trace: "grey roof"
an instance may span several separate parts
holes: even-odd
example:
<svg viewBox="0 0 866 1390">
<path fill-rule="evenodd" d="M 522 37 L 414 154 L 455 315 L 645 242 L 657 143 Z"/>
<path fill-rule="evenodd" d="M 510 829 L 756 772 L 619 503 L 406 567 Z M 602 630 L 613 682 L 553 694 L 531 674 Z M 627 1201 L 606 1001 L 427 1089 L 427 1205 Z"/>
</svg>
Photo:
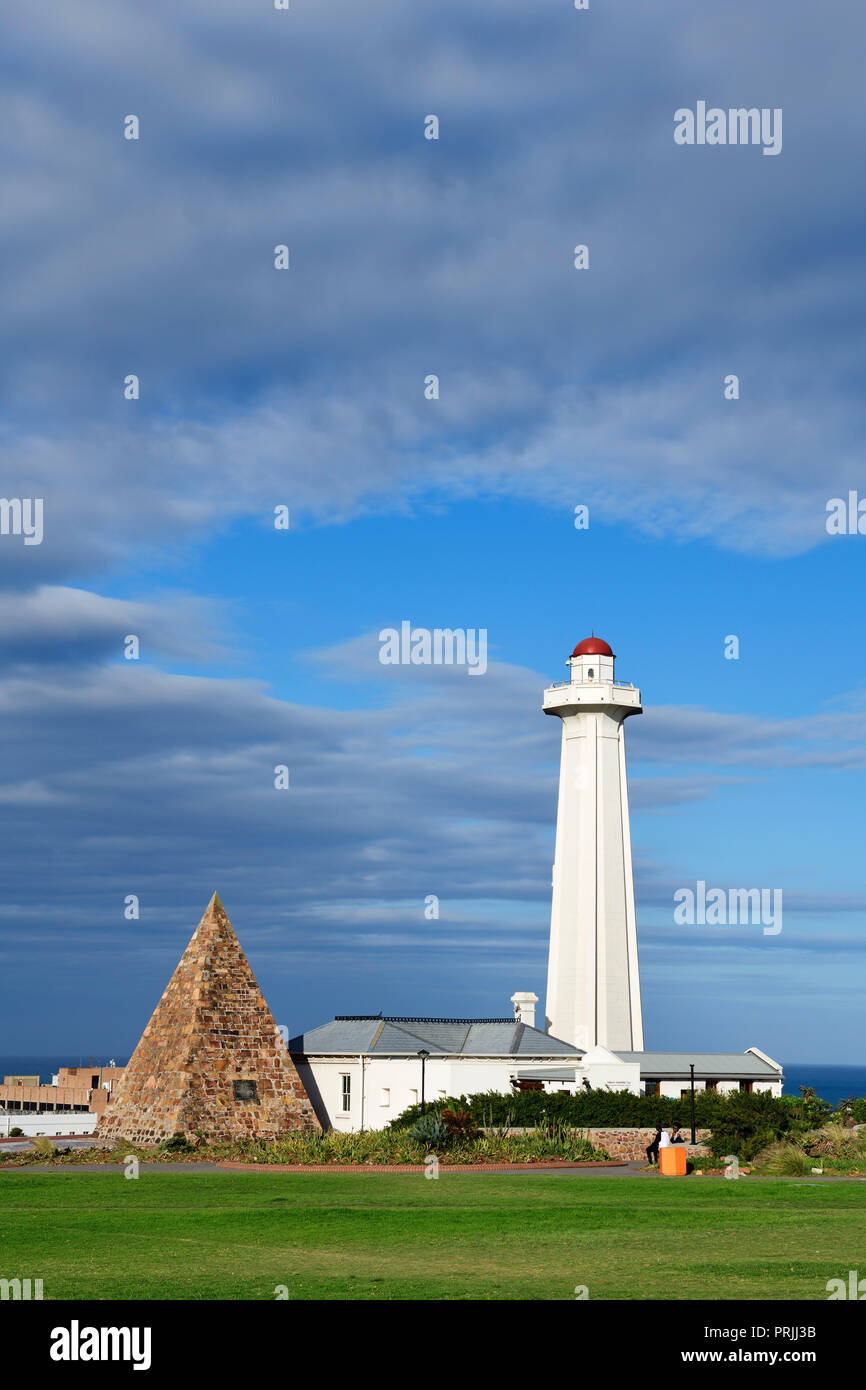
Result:
<svg viewBox="0 0 866 1390">
<path fill-rule="evenodd" d="M 576 1078 L 576 1069 L 572 1068 L 543 1067 L 532 1069 L 519 1069 L 515 1074 L 517 1080 L 534 1080 L 551 1081 L 574 1082 Z"/>
<path fill-rule="evenodd" d="M 641 1079 L 689 1079 L 691 1062 L 695 1067 L 695 1076 L 699 1079 L 732 1079 L 755 1080 L 773 1078 L 777 1080 L 782 1073 L 753 1053 L 651 1052 L 618 1051 L 614 1054 L 626 1062 L 639 1062 Z"/>
<path fill-rule="evenodd" d="M 433 1055 L 497 1056 L 581 1057 L 582 1050 L 514 1019 L 423 1019 L 374 1016 L 359 1018 L 340 1017 L 289 1040 L 289 1052 L 294 1055 L 415 1055 L 423 1048 Z"/>
<path fill-rule="evenodd" d="M 534 1028 L 526 1028 L 520 1043 L 519 1051 L 522 1056 L 536 1056 L 545 1057 L 562 1054 L 577 1058 L 583 1056 L 585 1050 L 574 1046 Z"/>
</svg>

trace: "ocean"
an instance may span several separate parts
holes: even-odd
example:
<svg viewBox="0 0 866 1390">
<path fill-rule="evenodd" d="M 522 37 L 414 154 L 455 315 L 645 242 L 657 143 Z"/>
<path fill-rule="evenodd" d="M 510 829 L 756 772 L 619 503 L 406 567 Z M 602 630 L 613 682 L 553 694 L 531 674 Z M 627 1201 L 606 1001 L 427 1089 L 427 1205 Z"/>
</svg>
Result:
<svg viewBox="0 0 866 1390">
<path fill-rule="evenodd" d="M 799 1086 L 813 1087 L 818 1096 L 834 1105 L 851 1095 L 866 1096 L 866 1066 L 845 1066 L 791 1063 L 784 1064 L 785 1082 L 782 1092 L 787 1095 L 799 1095 Z"/>
<path fill-rule="evenodd" d="M 89 1054 L 81 1057 L 63 1054 L 47 1057 L 43 1056 L 39 1057 L 27 1056 L 22 1057 L 8 1056 L 0 1056 L 0 1081 L 4 1075 L 12 1074 L 39 1075 L 41 1084 L 51 1084 L 52 1075 L 57 1073 L 59 1066 L 86 1067 L 90 1064 Z M 93 1057 L 93 1066 L 107 1066 L 112 1059 L 109 1055 Z M 125 1066 L 129 1059 L 125 1056 L 120 1056 L 113 1059 L 118 1066 Z"/>
<path fill-rule="evenodd" d="M 801 1086 L 812 1086 L 819 1096 L 834 1105 L 850 1095 L 866 1096 L 866 1065 L 856 1066 L 823 1065 L 803 1063 L 785 1064 L 785 1077 L 784 1094 L 797 1096 Z M 89 1066 L 89 1058 L 62 1056 L 46 1057 L 0 1057 L 0 1076 L 19 1073 L 30 1075 L 38 1074 L 43 1083 L 50 1084 L 52 1075 L 56 1073 L 59 1066 Z M 93 1065 L 107 1065 L 111 1059 L 108 1055 L 93 1058 Z M 116 1065 L 125 1066 L 129 1057 L 119 1056 L 114 1058 Z"/>
</svg>

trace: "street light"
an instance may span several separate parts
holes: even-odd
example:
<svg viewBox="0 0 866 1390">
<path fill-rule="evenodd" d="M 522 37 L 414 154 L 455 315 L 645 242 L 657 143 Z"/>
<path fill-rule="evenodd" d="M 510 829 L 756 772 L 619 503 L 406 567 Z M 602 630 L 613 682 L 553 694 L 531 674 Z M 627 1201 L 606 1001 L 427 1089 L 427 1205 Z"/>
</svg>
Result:
<svg viewBox="0 0 866 1390">
<path fill-rule="evenodd" d="M 691 1142 L 694 1146 L 696 1142 L 695 1115 L 695 1068 L 694 1064 L 690 1064 L 690 1099 L 691 1121 Z"/>
<path fill-rule="evenodd" d="M 430 1056 L 430 1052 L 424 1049 L 417 1051 L 417 1055 L 421 1060 L 421 1067 L 422 1071 L 421 1082 L 421 1114 L 424 1115 L 426 1110 L 425 1101 L 425 1069 L 426 1059 Z"/>
</svg>

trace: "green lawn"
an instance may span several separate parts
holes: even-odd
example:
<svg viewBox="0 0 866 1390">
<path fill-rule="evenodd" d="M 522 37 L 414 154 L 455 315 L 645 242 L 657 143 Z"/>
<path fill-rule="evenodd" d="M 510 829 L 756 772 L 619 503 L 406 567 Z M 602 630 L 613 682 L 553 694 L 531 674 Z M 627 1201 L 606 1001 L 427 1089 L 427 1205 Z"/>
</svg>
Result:
<svg viewBox="0 0 866 1390">
<path fill-rule="evenodd" d="M 276 1285 L 287 1285 L 291 1299 L 493 1299 L 572 1300 L 576 1285 L 587 1285 L 590 1299 L 751 1299 L 826 1300 L 825 1281 L 866 1267 L 866 1183 L 803 1184 L 753 1180 L 449 1175 L 430 1181 L 419 1175 L 144 1174 L 136 1181 L 116 1175 L 15 1173 L 0 1176 L 0 1277 L 42 1277 L 45 1299 L 273 1299 Z"/>
</svg>

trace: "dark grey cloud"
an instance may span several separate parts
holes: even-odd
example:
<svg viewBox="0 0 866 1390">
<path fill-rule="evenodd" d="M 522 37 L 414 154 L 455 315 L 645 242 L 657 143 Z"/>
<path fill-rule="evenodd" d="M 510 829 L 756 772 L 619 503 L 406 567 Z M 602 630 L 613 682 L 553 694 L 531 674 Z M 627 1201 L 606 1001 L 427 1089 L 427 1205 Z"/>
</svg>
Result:
<svg viewBox="0 0 866 1390">
<path fill-rule="evenodd" d="M 629 729 L 631 751 L 636 759 L 663 763 L 721 764 L 732 767 L 747 767 L 759 777 L 765 769 L 791 767 L 820 767 L 856 770 L 866 763 L 866 710 L 861 692 L 856 691 L 827 703 L 823 710 L 802 718 L 771 718 L 737 713 L 727 714 L 692 707 L 661 706 L 650 709 L 636 727 Z"/>
<path fill-rule="evenodd" d="M 864 425 L 862 293 L 862 13 L 796 1 L 781 12 L 737 0 L 724 14 L 625 3 L 578 14 L 566 4 L 495 0 L 408 7 L 401 0 L 295 5 L 289 14 L 217 0 L 118 8 L 112 0 L 54 1 L 7 15 L 1 63 L 3 495 L 45 498 L 44 544 L 0 537 L 0 582 L 16 595 L 0 604 L 0 793 L 8 824 L 2 909 L 7 980 L 32 991 L 41 956 L 67 972 L 72 1006 L 125 1025 L 125 1003 L 159 987 L 214 886 L 276 980 L 302 971 L 334 1008 L 359 1006 L 338 991 L 401 988 L 435 933 L 450 962 L 475 949 L 499 984 L 543 955 L 555 802 L 557 728 L 537 716 L 540 677 L 493 661 L 486 677 L 377 669 L 373 636 L 320 656 L 320 668 L 349 655 L 378 687 L 380 705 L 339 711 L 286 704 L 259 683 L 192 675 L 222 650 L 230 620 L 201 598 L 108 599 L 82 589 L 87 577 L 156 559 L 282 502 L 320 524 L 412 505 L 414 498 L 509 494 L 565 510 L 584 500 L 594 517 L 673 543 L 704 537 L 727 549 L 787 553 L 822 542 L 825 498 L 861 484 Z M 653 709 L 628 732 L 635 810 L 675 815 L 735 785 L 792 768 L 858 769 L 863 764 L 864 708 L 854 697 L 801 719 L 746 717 L 699 709 Z M 784 107 L 784 153 L 674 148 L 673 110 L 697 99 Z M 672 875 L 637 844 L 639 894 L 649 907 Z M 147 653 L 141 665 L 120 662 L 117 641 L 140 627 Z M 449 966 L 447 1010 L 475 989 Z M 426 923 L 419 903 L 432 892 L 444 903 L 439 925 Z M 141 923 L 123 923 L 122 897 L 141 893 Z M 722 376 L 740 374 L 741 401 L 722 401 Z M 272 270 L 275 243 L 290 244 L 292 271 Z M 591 270 L 572 270 L 574 243 L 591 245 Z M 123 142 L 121 120 L 139 114 L 143 139 Z M 291 792 L 272 789 L 274 764 L 290 765 Z M 141 376 L 141 401 L 121 399 L 127 372 Z M 428 111 L 443 122 L 438 144 L 421 139 Z M 423 400 L 423 377 L 440 375 L 440 401 Z M 349 960 L 337 986 L 327 976 L 332 963 Z"/>
<path fill-rule="evenodd" d="M 58 2 L 10 15 L 2 54 L 4 334 L 0 379 L 9 406 L 4 434 L 8 493 L 46 497 L 46 542 L 26 553 L 0 545 L 0 575 L 8 582 L 59 580 L 122 558 L 133 516 L 139 553 L 284 501 L 328 521 L 371 507 L 395 507 L 430 486 L 456 496 L 494 488 L 566 508 L 586 500 L 597 517 L 674 541 L 704 536 L 727 548 L 782 553 L 822 542 L 825 499 L 859 483 L 864 421 L 861 318 L 849 312 L 865 288 L 857 233 L 865 207 L 854 169 L 865 134 L 858 61 L 866 20 L 849 7 L 833 22 L 806 0 L 785 6 L 783 44 L 778 13 L 738 0 L 725 11 L 733 38 L 721 41 L 717 15 L 628 4 L 592 13 L 499 0 L 408 7 L 393 0 L 273 9 L 161 0 L 123 12 L 108 0 L 67 7 Z M 672 144 L 673 110 L 702 96 L 722 103 L 784 107 L 784 150 L 773 160 L 752 149 L 681 149 Z M 293 268 L 283 276 L 271 268 L 274 244 L 289 243 Z M 731 370 L 741 376 L 741 401 L 723 402 L 720 381 Z M 120 384 L 129 371 L 141 375 L 142 400 L 123 402 Z M 570 249 L 580 240 L 591 245 L 591 270 L 573 271 Z M 424 401 L 420 384 L 429 371 L 441 375 L 441 400 Z M 141 116 L 141 141 L 121 139 L 125 114 Z M 440 115 L 440 142 L 422 140 L 424 115 Z"/>
<path fill-rule="evenodd" d="M 138 893 L 155 938 L 215 887 L 243 902 L 255 929 L 340 933 L 345 941 L 363 931 L 424 930 L 423 900 L 433 893 L 466 915 L 468 902 L 486 904 L 472 929 L 484 937 L 493 913 L 504 923 L 546 919 L 558 764 L 558 728 L 538 718 L 539 676 L 495 661 L 481 678 L 452 668 L 370 667 L 380 677 L 383 702 L 339 711 L 276 700 L 260 682 L 167 672 L 155 664 L 101 660 L 100 644 L 143 614 L 180 646 L 191 615 L 182 604 L 169 620 L 147 605 L 115 604 L 75 590 L 36 593 L 24 606 L 43 650 L 41 664 L 8 663 L 0 676 L 0 736 L 12 895 L 28 932 L 56 937 L 71 924 L 101 930 L 117 925 L 125 893 Z M 673 810 L 740 783 L 737 776 L 633 777 L 632 800 L 643 811 Z M 669 898 L 668 871 L 642 857 L 638 844 L 638 882 L 646 904 Z M 319 663 L 345 670 L 347 652 L 375 649 L 373 634 L 318 654 Z M 691 744 L 696 762 L 718 752 L 713 715 L 705 714 L 707 743 Z M 290 790 L 274 789 L 274 768 L 289 767 Z M 22 636 L 11 619 L 6 640 L 20 659 Z M 650 740 L 635 761 L 660 755 Z M 802 908 L 822 906 L 814 894 Z"/>
<path fill-rule="evenodd" d="M 123 653 L 134 649 L 126 644 L 127 636 L 138 638 L 138 659 L 176 657 L 184 662 L 211 661 L 227 651 L 220 625 L 207 601 L 188 595 L 166 595 L 150 602 L 122 600 L 71 587 L 44 585 L 29 593 L 0 593 L 0 659 L 7 670 L 23 664 L 43 665 L 48 669 L 65 664 L 92 664 L 95 660 L 127 659 Z"/>
</svg>

